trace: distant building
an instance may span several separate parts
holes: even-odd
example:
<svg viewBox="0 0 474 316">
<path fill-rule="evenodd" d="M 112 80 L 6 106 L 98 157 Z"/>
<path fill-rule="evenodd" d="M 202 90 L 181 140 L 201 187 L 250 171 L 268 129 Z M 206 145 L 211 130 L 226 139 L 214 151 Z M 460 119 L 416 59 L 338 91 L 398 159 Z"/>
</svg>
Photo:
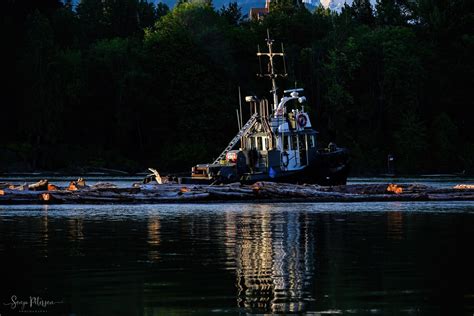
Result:
<svg viewBox="0 0 474 316">
<path fill-rule="evenodd" d="M 249 14 L 249 19 L 252 20 L 259 20 L 261 19 L 269 13 L 270 7 L 270 0 L 266 0 L 265 7 L 263 8 L 251 8 Z"/>
</svg>

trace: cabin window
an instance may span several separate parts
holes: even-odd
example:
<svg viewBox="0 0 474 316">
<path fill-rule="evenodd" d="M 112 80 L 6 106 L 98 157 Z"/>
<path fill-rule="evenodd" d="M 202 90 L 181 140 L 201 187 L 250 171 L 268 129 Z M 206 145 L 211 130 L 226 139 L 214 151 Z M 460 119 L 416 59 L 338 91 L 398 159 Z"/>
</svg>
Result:
<svg viewBox="0 0 474 316">
<path fill-rule="evenodd" d="M 292 142 L 291 144 L 291 148 L 292 150 L 296 150 L 298 149 L 297 145 L 298 141 L 298 137 L 297 135 L 293 135 L 291 138 Z"/>
<path fill-rule="evenodd" d="M 250 137 L 249 139 L 248 137 L 248 144 L 250 148 L 251 149 L 255 149 L 256 147 L 256 142 L 254 137 Z"/>
<path fill-rule="evenodd" d="M 267 150 L 268 148 L 268 140 L 266 137 L 261 139 L 264 141 L 262 141 L 263 145 L 263 150 Z"/>
<path fill-rule="evenodd" d="M 316 147 L 316 145 L 315 136 L 313 135 L 311 135 L 310 139 L 311 137 L 311 146 L 312 148 Z"/>
<path fill-rule="evenodd" d="M 263 141 L 262 137 L 256 137 L 257 141 L 257 149 L 259 150 L 263 150 Z"/>
<path fill-rule="evenodd" d="M 305 150 L 306 148 L 305 144 L 304 143 L 304 137 L 303 135 L 299 136 L 298 136 L 297 140 L 298 139 L 299 150 Z"/>
<path fill-rule="evenodd" d="M 283 151 L 285 151 L 289 150 L 289 136 L 283 136 L 282 139 L 282 145 Z"/>
</svg>

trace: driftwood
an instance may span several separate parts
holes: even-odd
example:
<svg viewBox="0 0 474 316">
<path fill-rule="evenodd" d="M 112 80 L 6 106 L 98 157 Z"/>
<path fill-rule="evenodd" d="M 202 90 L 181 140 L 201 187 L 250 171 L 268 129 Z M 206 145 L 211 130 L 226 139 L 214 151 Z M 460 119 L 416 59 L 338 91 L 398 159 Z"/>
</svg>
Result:
<svg viewBox="0 0 474 316">
<path fill-rule="evenodd" d="M 156 181 L 158 185 L 159 184 L 167 183 L 169 182 L 166 176 L 165 179 L 162 178 L 157 170 L 152 168 L 148 168 L 149 171 L 152 172 L 152 173 L 146 176 L 143 181 L 142 184 L 146 184 Z M 140 185 L 138 184 L 137 184 L 135 185 Z"/>
<path fill-rule="evenodd" d="M 148 170 L 152 172 L 152 176 L 153 175 L 155 179 L 158 184 L 163 184 L 162 179 L 160 175 L 157 170 L 152 168 L 148 168 Z"/>
<path fill-rule="evenodd" d="M 79 179 L 75 181 L 71 181 L 68 187 L 67 186 L 67 190 L 71 191 L 75 191 L 87 188 L 87 186 L 85 181 L 83 178 L 79 178 Z"/>
<path fill-rule="evenodd" d="M 103 182 L 99 182 L 91 186 L 91 189 L 103 190 L 112 189 L 116 189 L 117 187 L 117 185 L 110 183 Z"/>
<path fill-rule="evenodd" d="M 270 202 L 279 201 L 344 202 L 382 201 L 440 201 L 463 200 L 474 201 L 474 189 L 467 185 L 462 185 L 451 188 L 440 189 L 420 184 L 363 184 L 327 187 L 323 187 L 316 185 L 307 185 L 287 184 L 268 182 L 258 182 L 252 185 L 243 185 L 236 183 L 225 185 L 184 185 L 171 183 L 161 184 L 136 184 L 128 188 L 120 188 L 110 183 L 98 183 L 91 186 L 87 186 L 84 179 L 80 178 L 76 181 L 71 181 L 68 187 L 62 188 L 42 180 L 34 184 L 18 186 L 3 183 L 0 193 L 0 204 L 44 204 L 67 203 L 149 203 L 182 202 L 245 201 L 263 201 Z"/>
<path fill-rule="evenodd" d="M 470 190 L 474 189 L 474 184 L 461 184 L 457 185 L 453 187 L 454 189 L 463 190 Z"/>
<path fill-rule="evenodd" d="M 30 190 L 37 191 L 41 191 L 48 190 L 48 180 L 44 179 L 32 184 L 28 185 L 28 189 Z"/>
<path fill-rule="evenodd" d="M 9 187 L 10 186 L 12 185 L 9 183 L 4 182 L 0 182 L 0 189 L 4 189 Z"/>
</svg>

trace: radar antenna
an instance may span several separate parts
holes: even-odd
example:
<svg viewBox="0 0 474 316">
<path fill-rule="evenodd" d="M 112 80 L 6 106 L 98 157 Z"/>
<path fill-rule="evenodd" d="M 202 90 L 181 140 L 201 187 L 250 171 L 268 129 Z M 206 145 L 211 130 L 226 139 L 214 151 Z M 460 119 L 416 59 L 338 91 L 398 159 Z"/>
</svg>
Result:
<svg viewBox="0 0 474 316">
<path fill-rule="evenodd" d="M 268 77 L 272 82 L 272 88 L 271 92 L 273 96 L 273 102 L 274 100 L 273 109 L 275 109 L 278 105 L 278 99 L 276 82 L 276 78 L 280 77 L 284 78 L 287 77 L 286 68 L 284 48 L 282 43 L 282 52 L 273 52 L 273 42 L 275 41 L 270 38 L 269 30 L 267 28 L 267 38 L 266 40 L 268 48 L 268 52 L 261 52 L 259 45 L 257 55 L 259 57 L 260 71 L 259 77 Z M 275 69 L 274 56 L 278 56 L 282 57 L 283 61 L 283 65 L 284 71 L 283 73 L 276 73 Z M 269 58 L 268 69 L 268 73 L 262 73 L 261 60 L 260 61 L 261 56 L 266 56 Z"/>
</svg>

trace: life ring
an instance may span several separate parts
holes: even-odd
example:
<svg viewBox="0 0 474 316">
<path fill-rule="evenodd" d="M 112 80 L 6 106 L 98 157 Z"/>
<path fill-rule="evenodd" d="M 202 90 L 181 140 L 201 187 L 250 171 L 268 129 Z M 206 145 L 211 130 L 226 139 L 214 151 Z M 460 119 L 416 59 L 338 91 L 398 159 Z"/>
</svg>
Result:
<svg viewBox="0 0 474 316">
<path fill-rule="evenodd" d="M 303 128 L 304 127 L 306 126 L 307 122 L 307 117 L 303 114 L 299 114 L 297 118 L 298 126 Z"/>
<path fill-rule="evenodd" d="M 288 166 L 289 162 L 289 154 L 285 151 L 281 153 L 281 163 L 284 168 L 286 168 Z"/>
</svg>

